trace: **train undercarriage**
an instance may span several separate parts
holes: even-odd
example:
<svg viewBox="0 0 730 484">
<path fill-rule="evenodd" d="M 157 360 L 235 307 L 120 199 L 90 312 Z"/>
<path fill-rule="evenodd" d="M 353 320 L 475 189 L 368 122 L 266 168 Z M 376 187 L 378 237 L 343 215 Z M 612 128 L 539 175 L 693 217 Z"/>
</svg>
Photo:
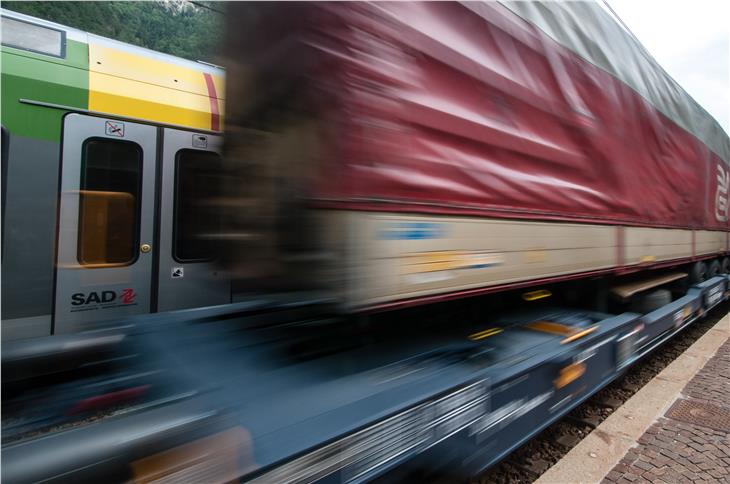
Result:
<svg viewBox="0 0 730 484">
<path fill-rule="evenodd" d="M 225 482 L 235 478 L 257 482 L 360 482 L 387 477 L 405 464 L 427 471 L 446 468 L 465 480 L 484 471 L 623 373 L 630 366 L 728 298 L 730 276 L 722 274 L 688 286 L 687 277 L 673 278 L 670 273 L 616 287 L 625 292 L 638 287 L 632 303 L 615 298 L 606 305 L 592 284 L 571 285 L 478 298 L 365 317 L 343 324 L 334 301 L 311 294 L 262 297 L 228 305 L 139 316 L 89 332 L 5 343 L 3 347 L 3 478 L 5 482 L 168 479 Z"/>
</svg>

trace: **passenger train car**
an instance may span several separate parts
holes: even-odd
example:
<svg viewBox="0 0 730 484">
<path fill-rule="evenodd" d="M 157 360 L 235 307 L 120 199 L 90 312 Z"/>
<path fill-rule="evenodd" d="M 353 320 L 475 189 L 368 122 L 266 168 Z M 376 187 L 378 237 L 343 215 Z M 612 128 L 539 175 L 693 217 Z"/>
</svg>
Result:
<svg viewBox="0 0 730 484">
<path fill-rule="evenodd" d="M 202 215 L 190 201 L 206 185 L 199 175 L 201 167 L 213 169 L 219 162 L 223 113 L 223 72 L 219 68 L 158 53 L 2 9 L 2 333 L 3 339 L 29 337 L 74 331 L 84 323 L 149 312 L 218 304 L 230 301 L 230 286 L 209 263 L 208 248 L 190 233 L 191 221 Z"/>
<path fill-rule="evenodd" d="M 295 273 L 305 284 L 326 281 L 352 311 L 386 310 L 491 292 L 587 277 L 613 277 L 657 268 L 676 267 L 696 281 L 727 267 L 730 142 L 726 133 L 654 60 L 630 34 L 596 2 L 465 2 L 319 3 L 295 6 L 233 4 L 229 13 L 227 123 L 229 149 L 225 163 L 241 167 L 241 174 L 227 187 L 229 198 L 241 198 L 225 225 L 257 236 L 240 238 L 240 272 L 263 258 L 290 262 L 287 267 L 262 267 L 255 276 L 263 279 L 277 273 L 285 285 Z M 292 221 L 292 206 L 304 213 Z M 278 244 L 278 255 L 266 252 Z M 308 217 L 293 233 L 292 226 Z"/>
</svg>

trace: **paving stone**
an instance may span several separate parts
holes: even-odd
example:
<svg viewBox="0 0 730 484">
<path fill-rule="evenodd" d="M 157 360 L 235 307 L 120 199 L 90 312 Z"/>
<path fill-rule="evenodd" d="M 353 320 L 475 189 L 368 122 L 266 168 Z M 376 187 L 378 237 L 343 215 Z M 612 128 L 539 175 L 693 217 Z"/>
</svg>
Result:
<svg viewBox="0 0 730 484">
<path fill-rule="evenodd" d="M 694 464 L 700 464 L 698 463 L 703 462 L 707 459 L 701 454 L 696 454 L 689 457 L 688 458 L 689 461 Z"/>
<path fill-rule="evenodd" d="M 705 406 L 684 404 L 686 409 L 700 408 L 726 412 L 730 407 L 730 345 L 729 339 L 684 388 L 676 403 L 637 440 L 637 446 L 630 449 L 621 461 L 605 476 L 610 483 L 665 482 L 730 482 L 730 432 L 719 430 L 725 424 L 718 425 L 717 420 L 712 423 L 715 429 L 700 425 L 703 420 L 684 416 L 682 420 L 674 420 L 670 411 L 682 399 L 689 397 L 692 401 L 705 402 Z"/>
<path fill-rule="evenodd" d="M 695 442 L 692 442 L 689 444 L 688 445 L 698 452 L 702 452 L 705 450 L 704 446 L 701 445 Z"/>
<path fill-rule="evenodd" d="M 710 469 L 714 468 L 714 466 L 712 463 L 706 462 L 702 462 L 698 464 L 698 466 L 701 470 L 706 471 Z"/>
<path fill-rule="evenodd" d="M 614 470 L 612 470 L 607 474 L 606 479 L 611 480 L 609 481 L 615 482 L 619 480 L 622 476 L 621 473 L 618 472 Z"/>
</svg>

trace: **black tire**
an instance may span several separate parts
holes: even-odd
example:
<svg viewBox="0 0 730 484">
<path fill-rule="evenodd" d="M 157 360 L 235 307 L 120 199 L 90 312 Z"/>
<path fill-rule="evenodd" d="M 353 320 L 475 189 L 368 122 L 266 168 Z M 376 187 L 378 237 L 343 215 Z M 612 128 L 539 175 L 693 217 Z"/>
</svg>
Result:
<svg viewBox="0 0 730 484">
<path fill-rule="evenodd" d="M 726 257 L 725 257 L 721 259 L 720 268 L 720 272 L 723 274 L 730 274 L 730 258 Z"/>
<path fill-rule="evenodd" d="M 637 295 L 630 306 L 630 311 L 642 314 L 646 314 L 672 302 L 672 296 L 670 291 L 665 289 L 658 289 L 648 293 Z"/>
<path fill-rule="evenodd" d="M 698 261 L 692 265 L 689 276 L 689 281 L 691 285 L 696 283 L 702 282 L 706 279 L 707 269 L 706 265 L 702 262 Z"/>
<path fill-rule="evenodd" d="M 713 260 L 710 264 L 708 269 L 707 272 L 707 279 L 709 279 L 716 276 L 720 273 L 721 268 L 720 263 L 718 260 Z"/>
</svg>

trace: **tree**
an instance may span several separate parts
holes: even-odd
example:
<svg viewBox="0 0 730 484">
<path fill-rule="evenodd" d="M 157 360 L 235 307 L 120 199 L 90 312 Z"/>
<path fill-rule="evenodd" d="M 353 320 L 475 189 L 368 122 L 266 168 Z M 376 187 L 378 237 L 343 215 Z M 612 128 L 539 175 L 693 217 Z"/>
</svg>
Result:
<svg viewBox="0 0 730 484">
<path fill-rule="evenodd" d="M 135 45 L 193 60 L 206 60 L 213 63 L 222 32 L 223 18 L 220 7 L 204 2 L 193 2 L 185 0 L 147 1 L 72 1 L 66 2 L 44 1 L 10 1 L 1 3 L 4 8 L 51 21 L 81 30 Z"/>
</svg>

